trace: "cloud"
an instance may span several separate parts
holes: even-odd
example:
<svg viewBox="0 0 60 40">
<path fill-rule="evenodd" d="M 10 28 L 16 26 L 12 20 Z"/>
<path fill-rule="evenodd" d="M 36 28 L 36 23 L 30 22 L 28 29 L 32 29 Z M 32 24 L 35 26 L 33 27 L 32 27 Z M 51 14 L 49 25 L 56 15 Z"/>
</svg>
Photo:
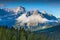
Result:
<svg viewBox="0 0 60 40">
<path fill-rule="evenodd" d="M 1 7 L 7 6 L 4 4 L 0 4 L 0 8 Z"/>
</svg>

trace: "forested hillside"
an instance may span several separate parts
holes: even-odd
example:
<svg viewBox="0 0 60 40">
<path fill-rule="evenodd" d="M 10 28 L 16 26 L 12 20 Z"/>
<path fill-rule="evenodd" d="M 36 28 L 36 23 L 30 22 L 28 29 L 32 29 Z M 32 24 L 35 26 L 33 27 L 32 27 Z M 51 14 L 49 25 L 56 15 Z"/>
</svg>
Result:
<svg viewBox="0 0 60 40">
<path fill-rule="evenodd" d="M 60 25 L 58 25 L 52 28 L 54 30 L 52 31 L 47 32 L 49 31 L 46 32 L 46 29 L 44 33 L 44 31 L 40 32 L 33 32 L 27 31 L 27 33 L 24 29 L 16 30 L 14 28 L 8 29 L 7 27 L 3 26 L 4 27 L 0 26 L 0 40 L 60 40 Z"/>
</svg>

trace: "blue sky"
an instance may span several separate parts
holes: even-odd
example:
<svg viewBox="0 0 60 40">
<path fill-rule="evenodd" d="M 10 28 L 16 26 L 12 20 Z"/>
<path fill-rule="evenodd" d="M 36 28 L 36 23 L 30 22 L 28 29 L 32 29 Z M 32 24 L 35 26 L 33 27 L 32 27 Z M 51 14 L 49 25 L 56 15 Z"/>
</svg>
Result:
<svg viewBox="0 0 60 40">
<path fill-rule="evenodd" d="M 41 1 L 43 2 L 37 2 L 39 1 L 35 2 L 37 1 L 33 2 L 35 1 L 29 2 L 24 1 L 26 2 L 21 1 L 23 2 L 0 2 L 0 8 L 15 8 L 19 6 L 21 6 L 25 7 L 27 11 L 28 11 L 32 10 L 37 9 L 42 12 L 44 9 L 47 13 L 52 14 L 58 18 L 60 17 L 60 3 L 55 1 L 56 2 L 48 2 L 50 1 L 45 2 Z M 1 6 L 1 4 L 4 4 L 6 6 Z"/>
</svg>

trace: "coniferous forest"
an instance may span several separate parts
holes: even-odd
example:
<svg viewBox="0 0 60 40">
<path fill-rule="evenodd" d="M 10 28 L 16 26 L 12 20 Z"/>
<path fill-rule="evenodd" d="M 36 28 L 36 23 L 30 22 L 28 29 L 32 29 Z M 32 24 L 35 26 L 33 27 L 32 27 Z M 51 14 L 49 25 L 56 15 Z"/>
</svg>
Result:
<svg viewBox="0 0 60 40">
<path fill-rule="evenodd" d="M 16 29 L 16 30 L 13 28 L 10 29 L 4 26 L 0 26 L 0 40 L 60 40 L 60 28 L 59 30 L 60 26 L 60 25 L 56 25 L 58 26 L 54 26 L 53 28 L 44 30 L 45 31 L 39 31 L 35 32 L 25 31 L 24 28 L 23 28 L 19 30 Z M 52 31 L 47 31 L 47 30 L 51 30 Z"/>
</svg>

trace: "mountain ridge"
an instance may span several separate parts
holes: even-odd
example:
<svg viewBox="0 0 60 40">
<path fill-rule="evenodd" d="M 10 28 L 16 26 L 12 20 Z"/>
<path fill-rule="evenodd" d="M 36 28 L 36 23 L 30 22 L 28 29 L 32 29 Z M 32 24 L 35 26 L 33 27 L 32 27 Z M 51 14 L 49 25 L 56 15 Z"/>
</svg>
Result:
<svg viewBox="0 0 60 40">
<path fill-rule="evenodd" d="M 41 25 L 41 24 L 44 25 L 45 24 L 46 26 L 47 24 L 49 25 L 53 24 L 52 25 L 56 23 L 57 25 L 57 18 L 56 17 L 45 12 L 41 12 L 38 10 L 37 9 L 32 11 L 26 11 L 24 7 L 20 6 L 19 7 L 13 10 L 7 9 L 8 10 L 2 9 L 0 9 L 0 26 L 2 22 L 2 25 L 6 25 L 11 27 L 14 26 L 16 26 L 14 24 L 18 25 L 17 24 L 18 22 L 20 27 L 22 23 L 23 25 L 24 26 L 27 22 L 27 26 L 36 26 L 39 24 L 37 23 L 41 23 L 39 25 Z M 17 10 L 17 11 L 16 12 L 16 10 Z M 10 24 L 11 24 L 11 25 L 10 26 Z M 42 23 L 43 23 L 43 24 L 42 24 Z"/>
</svg>

